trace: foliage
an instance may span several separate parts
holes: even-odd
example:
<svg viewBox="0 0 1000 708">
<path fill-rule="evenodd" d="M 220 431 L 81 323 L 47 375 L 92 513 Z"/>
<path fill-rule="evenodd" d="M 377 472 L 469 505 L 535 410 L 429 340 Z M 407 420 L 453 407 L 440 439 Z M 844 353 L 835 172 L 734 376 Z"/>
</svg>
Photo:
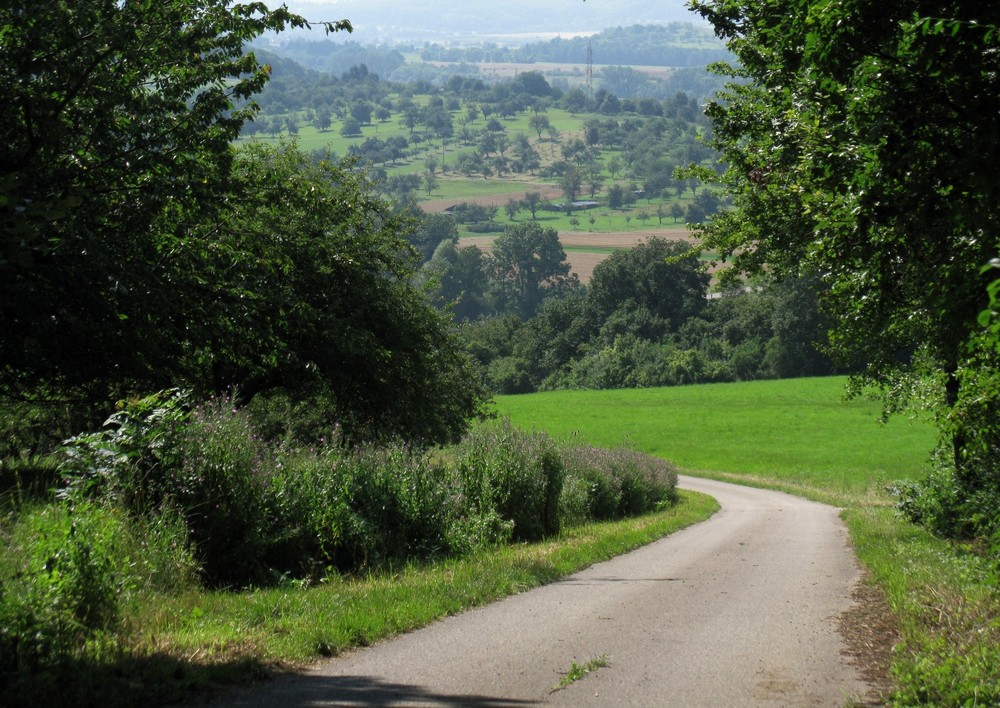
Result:
<svg viewBox="0 0 1000 708">
<path fill-rule="evenodd" d="M 704 306 L 709 277 L 686 244 L 654 238 L 632 249 L 617 251 L 595 269 L 588 291 L 588 300 L 599 321 L 605 321 L 615 312 L 623 310 L 641 310 L 662 321 L 665 331 L 673 331 L 684 321 L 698 314 Z M 649 338 L 661 333 L 647 332 Z"/>
<path fill-rule="evenodd" d="M 511 522 L 513 539 L 525 541 L 535 540 L 558 532 L 560 525 L 558 504 L 563 482 L 564 468 L 556 446 L 546 435 L 521 432 L 515 429 L 505 420 L 498 424 L 481 426 L 475 429 L 456 452 L 456 462 L 470 506 L 480 514 L 495 514 Z"/>
<path fill-rule="evenodd" d="M 180 384 L 204 397 L 238 388 L 244 399 L 281 388 L 300 400 L 318 398 L 333 403 L 332 415 L 354 439 L 401 436 L 429 443 L 456 440 L 484 401 L 448 326 L 410 283 L 417 266 L 406 243 L 407 217 L 378 198 L 371 182 L 349 164 L 308 157 L 292 145 L 231 147 L 243 122 L 256 113 L 249 99 L 264 86 L 269 71 L 243 50 L 245 43 L 264 32 L 306 23 L 283 8 L 272 11 L 259 4 L 227 6 L 215 0 L 189 0 L 156 7 L 91 1 L 47 4 L 45 14 L 20 21 L 27 8 L 5 9 L 4 63 L 14 109 L 5 113 L 2 131 L 10 137 L 2 210 L 0 357 L 4 393 L 75 401 L 75 408 Z M 358 70 L 345 83 L 365 83 L 366 75 Z M 173 33 L 149 33 L 145 28 L 162 26 Z"/>
<path fill-rule="evenodd" d="M 739 79 L 708 110 L 714 124 L 714 145 L 724 153 L 728 166 L 725 179 L 737 206 L 706 229 L 707 245 L 732 259 L 737 271 L 821 275 L 828 289 L 824 300 L 832 320 L 831 343 L 843 361 L 864 367 L 861 380 L 882 389 L 889 410 L 901 410 L 917 387 L 903 380 L 938 371 L 942 434 L 961 485 L 975 483 L 978 465 L 989 465 L 998 430 L 984 415 L 962 416 L 959 412 L 997 394 L 994 386 L 979 387 L 997 367 L 997 355 L 976 345 L 986 284 L 980 268 L 998 253 L 998 186 L 981 168 L 998 151 L 998 10 L 960 2 L 904 0 L 882 8 L 859 2 L 835 4 L 798 0 L 783 3 L 781 10 L 732 0 L 708 0 L 691 5 L 714 24 L 741 64 L 728 72 Z"/>
<path fill-rule="evenodd" d="M 526 320 L 510 316 L 471 323 L 462 328 L 469 350 L 483 366 L 486 383 L 492 390 L 504 394 L 563 388 L 600 388 L 645 387 L 709 382 L 824 375 L 835 371 L 822 345 L 827 322 L 820 312 L 817 299 L 821 289 L 814 279 L 789 280 L 779 283 L 764 282 L 746 292 L 737 289 L 707 300 L 708 275 L 686 244 L 654 238 L 633 249 L 617 251 L 596 267 L 589 287 L 547 293 L 534 316 Z"/>
<path fill-rule="evenodd" d="M 111 504 L 139 519 L 154 516 L 165 509 L 174 509 L 181 515 L 206 578 L 213 583 L 237 583 L 261 577 L 260 557 L 266 541 L 262 536 L 264 521 L 262 504 L 264 479 L 261 470 L 264 454 L 246 414 L 233 410 L 233 401 L 222 399 L 188 410 L 185 392 L 167 391 L 133 402 L 109 418 L 103 431 L 80 435 L 68 440 L 64 449 L 65 461 L 60 469 L 66 481 L 61 496 L 74 503 L 96 500 Z"/>
<path fill-rule="evenodd" d="M 487 296 L 488 285 L 487 262 L 482 250 L 474 246 L 459 249 L 454 241 L 441 241 L 433 256 L 425 265 L 422 274 L 429 279 L 431 294 L 448 307 L 457 322 L 476 320 L 491 311 Z"/>
<path fill-rule="evenodd" d="M 667 461 L 647 456 L 626 448 L 602 449 L 566 446 L 561 453 L 566 472 L 560 503 L 561 515 L 566 523 L 607 520 L 637 515 L 676 501 L 677 472 L 674 466 Z"/>
<path fill-rule="evenodd" d="M 247 399 L 259 393 L 283 388 L 299 399 L 323 398 L 334 405 L 328 425 L 339 422 L 350 439 L 403 437 L 433 444 L 457 439 L 482 406 L 483 394 L 470 380 L 468 361 L 453 337 L 448 320 L 426 304 L 424 294 L 411 284 L 417 264 L 403 237 L 410 227 L 406 211 L 392 209 L 375 195 L 365 175 L 338 161 L 313 161 L 292 145 L 250 144 L 238 153 L 234 176 L 238 183 L 220 220 L 203 228 L 213 237 L 207 254 L 212 267 L 191 270 L 188 292 L 216 291 L 216 297 L 199 299 L 188 308 L 204 307 L 194 365 L 201 391 L 224 391 L 233 386 Z"/>
<path fill-rule="evenodd" d="M 545 296 L 550 293 L 571 289 L 579 284 L 576 275 L 570 273 L 570 268 L 556 231 L 550 228 L 544 228 L 534 222 L 528 222 L 507 227 L 493 245 L 490 264 L 492 271 L 496 308 L 501 311 L 516 313 L 526 318 L 534 314 Z"/>
<path fill-rule="evenodd" d="M 580 64 L 587 55 L 587 46 L 591 47 L 596 61 L 601 64 L 646 65 L 681 67 L 704 65 L 725 58 L 728 53 L 703 29 L 690 24 L 676 22 L 665 25 L 653 24 L 610 27 L 595 34 L 584 37 L 558 38 L 548 41 L 508 47 L 488 46 L 454 47 L 431 43 L 422 49 L 420 57 L 426 61 L 479 62 L 492 60 L 498 62 L 546 62 Z"/>
<path fill-rule="evenodd" d="M 74 505 L 60 504 L 24 508 L 15 520 L 4 521 L 0 567 L 0 670 L 11 685 L 34 673 L 56 667 L 100 646 L 110 646 L 116 633 L 123 631 L 126 617 L 134 611 L 133 604 L 158 593 L 176 593 L 194 586 L 195 565 L 188 548 L 186 530 L 178 516 L 167 512 L 154 517 L 132 519 L 110 506 L 85 501 Z"/>
<path fill-rule="evenodd" d="M 174 255 L 188 241 L 183 228 L 174 228 L 179 210 L 197 215 L 214 209 L 232 162 L 231 144 L 254 109 L 247 101 L 266 81 L 268 69 L 243 50 L 245 42 L 265 32 L 307 25 L 284 7 L 272 11 L 257 3 L 231 6 L 220 0 L 185 0 L 169 3 L 117 3 L 110 0 L 82 0 L 78 2 L 7 2 L 0 13 L 4 41 L 0 45 L 0 83 L 8 105 L 0 122 L 0 133 L 7 148 L 0 172 L 0 358 L 5 393 L 37 392 L 39 384 L 78 390 L 96 400 L 137 380 L 164 384 L 185 339 L 175 302 Z M 326 27 L 349 29 L 347 22 Z"/>
<path fill-rule="evenodd" d="M 312 447 L 301 444 L 293 432 L 297 426 L 287 400 L 274 399 L 271 412 L 236 408 L 232 398 L 218 398 L 191 408 L 183 391 L 168 391 L 129 403 L 111 417 L 105 429 L 66 441 L 61 498 L 74 505 L 106 504 L 134 525 L 176 519 L 206 582 L 216 587 L 261 584 L 286 576 L 316 581 L 331 569 L 346 573 L 411 560 L 463 554 L 510 539 L 536 539 L 559 532 L 560 501 L 566 454 L 545 435 L 521 433 L 507 424 L 479 427 L 453 451 L 454 463 L 437 462 L 425 451 L 399 443 L 346 447 L 340 429 L 332 429 Z M 647 512 L 670 495 L 656 485 L 672 488 L 676 480 L 654 474 L 650 465 L 632 457 L 574 450 L 574 471 L 592 480 L 603 476 L 615 493 L 614 518 Z M 255 421 L 272 424 L 282 413 L 288 417 L 282 434 L 263 439 Z M 573 522 L 601 518 L 588 511 L 573 516 Z"/>
</svg>

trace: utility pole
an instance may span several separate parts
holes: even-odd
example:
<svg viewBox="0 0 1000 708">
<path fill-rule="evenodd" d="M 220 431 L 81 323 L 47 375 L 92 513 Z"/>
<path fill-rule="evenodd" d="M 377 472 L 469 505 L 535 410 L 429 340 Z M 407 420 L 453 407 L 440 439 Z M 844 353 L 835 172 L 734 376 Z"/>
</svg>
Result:
<svg viewBox="0 0 1000 708">
<path fill-rule="evenodd" d="M 593 63 L 592 40 L 588 38 L 587 52 L 586 57 L 586 77 L 587 93 L 588 99 L 593 100 Z"/>
</svg>

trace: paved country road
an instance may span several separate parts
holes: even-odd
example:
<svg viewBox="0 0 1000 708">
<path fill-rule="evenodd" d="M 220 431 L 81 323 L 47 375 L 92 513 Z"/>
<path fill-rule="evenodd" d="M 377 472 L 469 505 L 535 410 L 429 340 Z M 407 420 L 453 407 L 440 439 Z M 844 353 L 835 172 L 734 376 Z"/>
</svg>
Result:
<svg viewBox="0 0 1000 708">
<path fill-rule="evenodd" d="M 506 706 L 545 704 L 584 706 L 839 706 L 872 699 L 871 688 L 845 655 L 845 644 L 838 632 L 839 617 L 851 607 L 851 590 L 861 575 L 835 508 L 783 494 L 684 476 L 681 487 L 714 495 L 723 508 L 710 520 L 557 582 L 439 622 L 391 641 L 339 657 L 303 675 L 284 678 L 224 696 L 219 704 L 235 706 L 326 706 L 377 705 Z M 608 664 L 559 691 L 552 690 L 573 663 L 582 664 L 603 656 Z"/>
</svg>

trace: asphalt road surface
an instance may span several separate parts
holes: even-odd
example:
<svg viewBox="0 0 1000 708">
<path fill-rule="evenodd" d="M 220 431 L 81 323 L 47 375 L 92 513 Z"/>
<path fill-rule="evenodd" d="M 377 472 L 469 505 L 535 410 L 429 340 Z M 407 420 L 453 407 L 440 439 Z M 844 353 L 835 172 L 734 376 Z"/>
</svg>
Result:
<svg viewBox="0 0 1000 708">
<path fill-rule="evenodd" d="M 845 655 L 845 645 L 837 630 L 840 615 L 851 607 L 851 591 L 860 574 L 837 509 L 779 493 L 684 477 L 681 486 L 715 496 L 723 509 L 708 521 L 560 581 L 436 623 L 393 640 L 337 658 L 305 674 L 265 683 L 224 697 L 219 704 L 234 706 L 350 706 L 357 705 L 518 706 L 540 704 L 584 706 L 838 706 L 871 699 L 871 688 Z M 562 689 L 552 690 L 569 669 L 603 657 L 607 664 Z"/>
</svg>

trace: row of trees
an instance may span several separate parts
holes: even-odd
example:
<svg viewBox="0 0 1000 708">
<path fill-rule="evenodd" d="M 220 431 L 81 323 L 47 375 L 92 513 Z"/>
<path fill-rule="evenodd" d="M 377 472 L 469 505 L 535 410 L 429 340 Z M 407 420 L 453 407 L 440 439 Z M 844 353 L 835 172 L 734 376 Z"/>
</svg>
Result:
<svg viewBox="0 0 1000 708">
<path fill-rule="evenodd" d="M 478 46 L 460 47 L 431 44 L 421 49 L 421 57 L 426 61 L 467 62 L 473 63 L 492 62 L 511 62 L 524 63 L 545 62 L 581 64 L 586 61 L 588 45 L 592 50 L 594 61 L 600 64 L 669 66 L 674 67 L 704 66 L 728 56 L 727 50 L 704 28 L 693 24 L 676 22 L 665 25 L 638 25 L 609 28 L 588 37 L 560 38 L 517 46 L 502 47 L 491 43 Z"/>
<path fill-rule="evenodd" d="M 818 306 L 818 284 L 812 279 L 731 291 L 718 298 L 708 298 L 709 275 L 688 244 L 654 239 L 633 249 L 618 251 L 596 267 L 591 281 L 583 286 L 570 270 L 555 230 L 529 222 L 507 227 L 487 253 L 476 247 L 457 248 L 457 232 L 437 231 L 441 241 L 421 270 L 439 304 L 464 323 L 462 331 L 470 351 L 482 365 L 484 380 L 492 390 L 506 394 L 558 388 L 617 388 L 820 375 L 835 372 L 835 366 L 822 350 L 826 321 Z M 445 223 L 451 218 L 438 215 L 433 221 Z"/>
</svg>

